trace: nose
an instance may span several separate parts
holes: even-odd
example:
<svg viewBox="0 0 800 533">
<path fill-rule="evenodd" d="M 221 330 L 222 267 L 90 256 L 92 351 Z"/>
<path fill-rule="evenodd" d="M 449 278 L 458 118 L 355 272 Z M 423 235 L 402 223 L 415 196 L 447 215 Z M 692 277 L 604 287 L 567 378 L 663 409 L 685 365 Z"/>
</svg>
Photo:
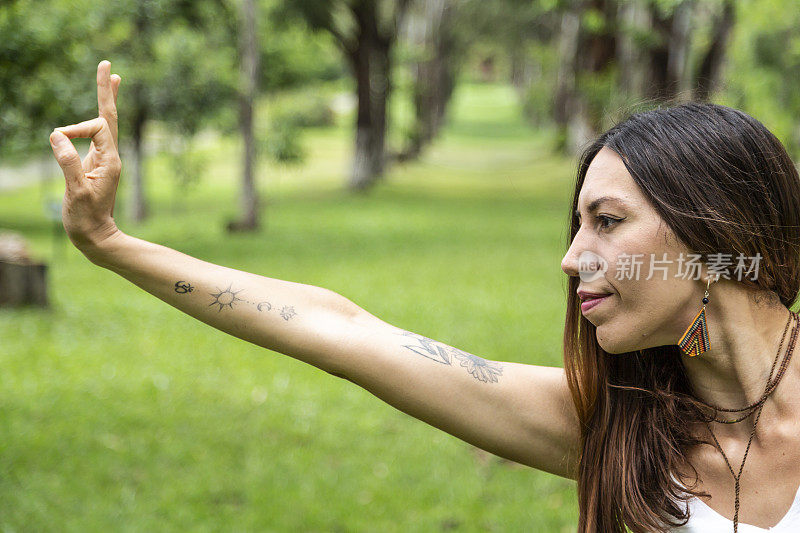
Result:
<svg viewBox="0 0 800 533">
<path fill-rule="evenodd" d="M 569 276 L 579 276 L 582 268 L 585 271 L 593 271 L 599 267 L 592 258 L 600 259 L 597 253 L 586 239 L 582 238 L 583 233 L 579 230 L 566 253 L 561 262 L 561 270 Z M 580 264 L 583 259 L 584 264 Z"/>
<path fill-rule="evenodd" d="M 578 235 L 576 235 L 561 262 L 561 269 L 569 276 L 579 276 L 578 261 L 579 249 L 577 245 L 578 243 Z"/>
<path fill-rule="evenodd" d="M 567 252 L 563 258 L 561 262 L 561 270 L 569 276 L 579 276 L 577 254 L 574 253 L 574 246 L 570 246 Z"/>
</svg>

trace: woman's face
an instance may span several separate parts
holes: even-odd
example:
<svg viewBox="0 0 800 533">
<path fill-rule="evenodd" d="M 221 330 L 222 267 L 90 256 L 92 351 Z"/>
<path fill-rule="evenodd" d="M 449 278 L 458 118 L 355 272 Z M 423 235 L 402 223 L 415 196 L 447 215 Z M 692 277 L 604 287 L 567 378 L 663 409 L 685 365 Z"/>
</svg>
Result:
<svg viewBox="0 0 800 533">
<path fill-rule="evenodd" d="M 604 146 L 590 163 L 578 200 L 579 229 L 561 264 L 562 270 L 570 276 L 581 276 L 578 291 L 611 294 L 592 308 L 580 311 L 596 328 L 598 343 L 608 353 L 621 353 L 670 344 L 676 344 L 700 308 L 706 271 L 697 266 L 692 270 L 689 266 L 690 252 L 677 238 L 645 198 L 616 152 Z M 608 268 L 603 272 L 603 262 Z"/>
</svg>

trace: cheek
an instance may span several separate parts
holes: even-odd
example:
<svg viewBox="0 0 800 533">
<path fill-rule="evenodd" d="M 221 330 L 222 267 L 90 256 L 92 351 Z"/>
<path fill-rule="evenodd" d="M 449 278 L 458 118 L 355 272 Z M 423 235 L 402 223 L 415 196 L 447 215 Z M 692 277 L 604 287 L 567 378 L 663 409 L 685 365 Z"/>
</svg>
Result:
<svg viewBox="0 0 800 533">
<path fill-rule="evenodd" d="M 634 230 L 620 235 L 606 257 L 609 264 L 607 279 L 620 289 L 620 294 L 635 297 L 637 301 L 646 302 L 656 301 L 662 305 L 667 302 L 674 299 L 677 294 L 692 286 L 684 274 L 689 253 L 666 227 L 655 220 L 651 221 Z M 682 253 L 684 264 L 679 259 Z"/>
<path fill-rule="evenodd" d="M 647 330 L 651 333 L 655 330 L 667 331 L 671 329 L 676 316 L 680 313 L 681 303 L 684 299 L 682 295 L 686 287 L 686 282 L 675 278 L 668 278 L 664 280 L 660 277 L 648 280 L 640 281 L 630 290 L 633 296 L 631 304 L 631 310 L 640 329 Z"/>
<path fill-rule="evenodd" d="M 671 283 L 651 280 L 647 281 L 625 280 L 617 283 L 618 294 L 616 298 L 615 306 L 609 308 L 603 319 L 596 323 L 598 344 L 610 353 L 624 353 L 669 344 L 675 344 L 680 334 L 676 326 L 680 319 L 680 310 L 674 292 L 675 288 Z"/>
<path fill-rule="evenodd" d="M 670 291 L 666 282 L 651 280 L 647 281 L 633 279 L 615 280 L 618 292 L 616 312 L 609 318 L 616 319 L 619 325 L 631 332 L 643 330 L 650 331 L 652 327 L 656 327 L 662 322 L 669 311 Z"/>
<path fill-rule="evenodd" d="M 680 335 L 680 319 L 687 313 L 684 308 L 691 299 L 694 281 L 680 277 L 679 256 L 682 251 L 686 257 L 686 251 L 668 244 L 663 233 L 646 235 L 632 236 L 614 250 L 609 258 L 608 280 L 618 292 L 616 308 L 602 325 L 602 335 L 611 343 L 629 349 L 635 349 L 677 342 L 671 338 Z"/>
</svg>

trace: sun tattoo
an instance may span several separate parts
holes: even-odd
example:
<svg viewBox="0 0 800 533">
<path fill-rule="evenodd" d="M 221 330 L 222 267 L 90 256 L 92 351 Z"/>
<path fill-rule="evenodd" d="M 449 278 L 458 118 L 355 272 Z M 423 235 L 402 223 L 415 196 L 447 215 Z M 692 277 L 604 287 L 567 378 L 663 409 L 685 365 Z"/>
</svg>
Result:
<svg viewBox="0 0 800 533">
<path fill-rule="evenodd" d="M 209 306 L 219 305 L 218 312 L 221 312 L 224 307 L 233 308 L 233 304 L 237 301 L 244 301 L 236 296 L 236 295 L 244 290 L 242 289 L 235 291 L 231 291 L 232 284 L 224 291 L 218 289 L 219 293 L 210 293 L 215 299 Z"/>
</svg>

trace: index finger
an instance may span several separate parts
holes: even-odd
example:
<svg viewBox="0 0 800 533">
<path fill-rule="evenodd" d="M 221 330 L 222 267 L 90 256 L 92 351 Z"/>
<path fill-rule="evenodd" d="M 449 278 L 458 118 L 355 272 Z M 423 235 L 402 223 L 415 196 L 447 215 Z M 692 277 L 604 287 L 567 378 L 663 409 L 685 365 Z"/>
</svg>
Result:
<svg viewBox="0 0 800 533">
<path fill-rule="evenodd" d="M 113 138 L 106 120 L 102 116 L 76 124 L 57 128 L 55 129 L 71 139 L 76 138 L 91 138 L 98 150 L 107 153 L 116 153 L 116 146 L 112 144 Z"/>
<path fill-rule="evenodd" d="M 98 102 L 99 116 L 105 118 L 111 132 L 115 146 L 117 145 L 118 127 L 118 118 L 114 94 L 110 77 L 110 61 L 104 60 L 99 63 L 97 71 L 97 84 L 98 90 L 97 94 Z"/>
</svg>

